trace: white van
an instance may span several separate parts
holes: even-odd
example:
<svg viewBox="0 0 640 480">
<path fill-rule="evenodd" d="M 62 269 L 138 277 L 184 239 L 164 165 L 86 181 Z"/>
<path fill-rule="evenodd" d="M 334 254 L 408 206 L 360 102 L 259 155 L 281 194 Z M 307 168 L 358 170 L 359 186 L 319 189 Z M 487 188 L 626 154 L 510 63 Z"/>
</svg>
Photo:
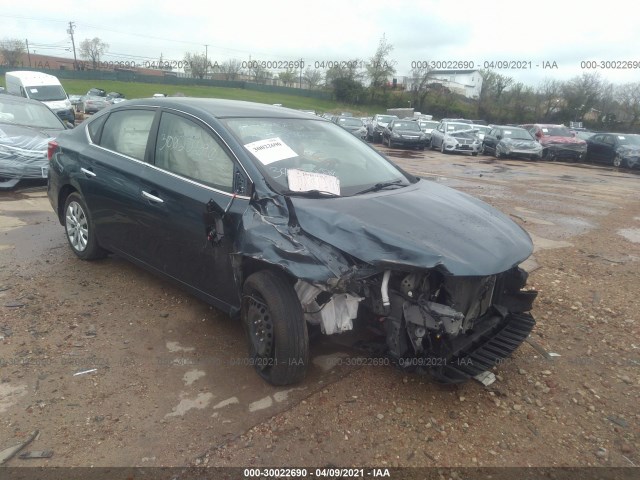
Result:
<svg viewBox="0 0 640 480">
<path fill-rule="evenodd" d="M 65 91 L 57 77 L 44 73 L 32 71 L 14 71 L 5 73 L 6 87 L 7 93 L 37 100 L 45 104 L 58 115 L 61 119 L 74 123 L 75 119 L 75 114 L 71 104 Z"/>
</svg>

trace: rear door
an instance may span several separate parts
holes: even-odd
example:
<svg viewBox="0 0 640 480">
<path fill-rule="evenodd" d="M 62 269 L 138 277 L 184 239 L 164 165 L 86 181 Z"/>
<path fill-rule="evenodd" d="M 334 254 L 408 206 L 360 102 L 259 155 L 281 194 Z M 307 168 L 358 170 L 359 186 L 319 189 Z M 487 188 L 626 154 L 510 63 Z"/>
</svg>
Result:
<svg viewBox="0 0 640 480">
<path fill-rule="evenodd" d="M 137 258 L 144 247 L 140 245 L 139 217 L 144 213 L 144 204 L 139 195 L 139 185 L 147 152 L 149 136 L 156 113 L 154 108 L 134 108 L 116 111 L 89 124 L 88 133 L 91 140 L 85 151 L 81 153 L 80 169 L 75 176 L 93 219 L 100 244 L 111 251 L 133 256 Z"/>
</svg>

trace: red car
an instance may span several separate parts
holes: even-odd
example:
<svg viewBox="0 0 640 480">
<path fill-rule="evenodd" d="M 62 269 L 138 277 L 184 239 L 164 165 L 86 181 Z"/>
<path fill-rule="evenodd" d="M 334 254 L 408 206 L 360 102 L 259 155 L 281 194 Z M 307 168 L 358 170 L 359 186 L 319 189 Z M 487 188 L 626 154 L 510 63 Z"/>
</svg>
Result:
<svg viewBox="0 0 640 480">
<path fill-rule="evenodd" d="M 581 161 L 586 158 L 587 147 L 587 143 L 583 140 L 579 138 L 564 125 L 537 124 L 520 125 L 529 131 L 534 138 L 536 138 L 543 147 L 543 159 L 551 160 L 562 159 L 570 159 L 576 161 Z"/>
</svg>

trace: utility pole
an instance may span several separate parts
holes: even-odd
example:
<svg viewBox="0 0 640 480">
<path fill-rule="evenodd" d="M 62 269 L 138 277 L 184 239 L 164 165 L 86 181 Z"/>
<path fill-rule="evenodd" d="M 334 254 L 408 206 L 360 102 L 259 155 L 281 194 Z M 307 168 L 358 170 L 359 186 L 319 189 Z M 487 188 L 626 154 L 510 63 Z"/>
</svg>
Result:
<svg viewBox="0 0 640 480">
<path fill-rule="evenodd" d="M 26 46 L 27 50 L 29 63 L 29 67 L 31 67 L 31 63 L 30 52 L 29 48 L 28 39 L 25 39 Z"/>
<path fill-rule="evenodd" d="M 207 78 L 208 66 L 208 46 L 209 45 L 205 44 L 205 79 Z"/>
<path fill-rule="evenodd" d="M 73 48 L 74 58 L 74 70 L 78 69 L 77 61 L 75 44 L 73 35 L 75 26 L 74 22 L 69 21 L 69 28 L 67 29 L 67 33 L 70 34 Z"/>
</svg>

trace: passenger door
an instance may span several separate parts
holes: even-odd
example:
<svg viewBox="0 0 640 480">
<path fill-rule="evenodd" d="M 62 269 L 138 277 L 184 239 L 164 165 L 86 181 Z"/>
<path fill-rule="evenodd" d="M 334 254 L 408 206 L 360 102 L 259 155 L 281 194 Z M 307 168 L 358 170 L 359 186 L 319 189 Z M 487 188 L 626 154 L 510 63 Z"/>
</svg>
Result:
<svg viewBox="0 0 640 480">
<path fill-rule="evenodd" d="M 445 124 L 441 122 L 432 133 L 432 147 L 435 148 L 439 148 L 441 145 L 443 141 L 445 129 Z"/>
<path fill-rule="evenodd" d="M 114 252 L 139 257 L 141 246 L 139 217 L 144 213 L 144 205 L 139 195 L 139 184 L 147 151 L 148 139 L 156 113 L 155 109 L 134 108 L 112 112 L 101 120 L 90 123 L 88 128 L 91 141 L 84 152 L 80 152 L 80 163 L 76 178 L 93 220 L 99 242 L 104 247 Z"/>
<path fill-rule="evenodd" d="M 497 136 L 501 134 L 500 129 L 494 128 L 489 131 L 489 132 L 485 137 L 483 141 L 485 153 L 491 152 L 489 153 L 494 153 L 498 141 Z"/>
<path fill-rule="evenodd" d="M 590 138 L 588 142 L 587 153 L 589 160 L 596 162 L 601 162 L 603 161 L 606 148 L 604 141 L 606 135 L 602 134 L 597 134 Z"/>
<path fill-rule="evenodd" d="M 153 153 L 153 165 L 147 166 L 139 194 L 145 201 L 146 213 L 141 219 L 147 246 L 145 261 L 156 269 L 189 287 L 196 293 L 226 310 L 239 304 L 239 287 L 236 283 L 232 263 L 233 244 L 242 216 L 248 205 L 249 197 L 245 195 L 248 182 L 246 174 L 228 148 L 216 133 L 196 119 L 185 114 L 163 111 L 160 118 Z"/>
</svg>

